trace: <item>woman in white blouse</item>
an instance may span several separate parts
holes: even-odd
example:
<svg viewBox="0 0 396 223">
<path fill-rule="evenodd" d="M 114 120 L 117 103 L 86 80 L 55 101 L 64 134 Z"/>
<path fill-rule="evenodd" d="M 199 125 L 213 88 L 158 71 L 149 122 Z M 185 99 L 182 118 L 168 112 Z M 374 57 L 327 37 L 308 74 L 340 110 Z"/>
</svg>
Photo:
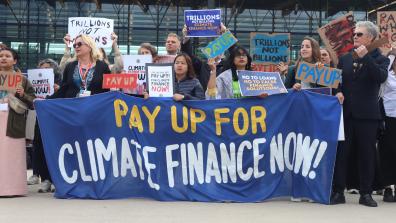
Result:
<svg viewBox="0 0 396 223">
<path fill-rule="evenodd" d="M 393 49 L 389 54 L 390 64 L 388 68 L 388 76 L 386 82 L 383 83 L 381 87 L 382 89 L 382 98 L 384 107 L 385 115 L 384 119 L 385 121 L 385 130 L 383 136 L 380 140 L 379 144 L 380 162 L 382 179 L 382 183 L 384 184 L 385 188 L 383 200 L 386 202 L 396 202 L 396 195 L 394 195 L 392 190 L 391 185 L 396 185 L 396 143 L 393 141 L 396 137 L 396 59 L 396 49 Z"/>
</svg>

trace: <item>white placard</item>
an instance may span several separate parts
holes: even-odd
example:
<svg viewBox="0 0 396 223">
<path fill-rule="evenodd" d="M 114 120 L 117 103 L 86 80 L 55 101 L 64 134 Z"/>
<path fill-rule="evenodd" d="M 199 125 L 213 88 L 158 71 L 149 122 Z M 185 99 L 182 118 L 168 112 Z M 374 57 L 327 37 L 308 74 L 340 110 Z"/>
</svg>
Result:
<svg viewBox="0 0 396 223">
<path fill-rule="evenodd" d="M 345 141 L 344 123 L 343 112 L 343 108 L 341 108 L 340 124 L 339 127 L 338 141 Z"/>
<path fill-rule="evenodd" d="M 147 64 L 146 67 L 147 80 L 149 95 L 151 97 L 173 97 L 173 83 L 174 79 L 173 70 L 173 64 Z"/>
<path fill-rule="evenodd" d="M 68 33 L 73 41 L 77 36 L 81 34 L 85 34 L 92 37 L 96 43 L 97 47 L 107 48 L 112 46 L 111 34 L 114 29 L 114 21 L 111 19 L 102 18 L 84 17 L 70 17 L 68 20 Z M 73 46 L 71 42 L 70 47 Z"/>
<path fill-rule="evenodd" d="M 136 73 L 138 74 L 137 87 L 134 89 L 122 89 L 125 93 L 142 95 L 146 89 L 146 63 L 152 63 L 152 56 L 150 55 L 122 55 L 123 65 L 124 63 L 124 69 L 125 73 Z"/>
<path fill-rule="evenodd" d="M 0 103 L 0 111 L 8 111 L 8 103 Z"/>
<path fill-rule="evenodd" d="M 32 85 L 35 90 L 35 93 L 36 97 L 43 98 L 54 93 L 54 72 L 52 68 L 49 68 L 45 69 L 29 69 L 28 72 L 28 78 Z"/>
</svg>

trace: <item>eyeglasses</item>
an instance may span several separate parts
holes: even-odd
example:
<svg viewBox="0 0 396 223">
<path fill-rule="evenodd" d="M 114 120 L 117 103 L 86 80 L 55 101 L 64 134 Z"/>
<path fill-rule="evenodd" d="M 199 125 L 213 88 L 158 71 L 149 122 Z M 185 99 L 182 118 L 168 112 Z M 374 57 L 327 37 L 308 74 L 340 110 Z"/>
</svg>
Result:
<svg viewBox="0 0 396 223">
<path fill-rule="evenodd" d="M 353 33 L 353 37 L 358 36 L 356 37 L 361 37 L 365 34 L 364 33 L 358 32 L 357 33 Z"/>
<path fill-rule="evenodd" d="M 83 45 L 84 45 L 86 44 L 82 42 L 78 42 L 73 44 L 73 48 L 78 48 L 82 46 Z"/>
</svg>

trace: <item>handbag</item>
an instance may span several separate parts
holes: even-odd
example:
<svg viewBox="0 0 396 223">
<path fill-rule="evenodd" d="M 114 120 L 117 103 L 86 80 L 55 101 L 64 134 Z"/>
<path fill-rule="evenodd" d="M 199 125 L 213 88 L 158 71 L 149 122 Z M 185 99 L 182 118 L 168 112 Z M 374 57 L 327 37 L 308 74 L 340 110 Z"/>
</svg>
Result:
<svg viewBox="0 0 396 223">
<path fill-rule="evenodd" d="M 28 108 L 28 106 L 23 102 L 12 94 L 8 94 L 8 99 L 9 107 L 17 113 L 20 114 L 25 114 L 27 112 Z"/>
</svg>

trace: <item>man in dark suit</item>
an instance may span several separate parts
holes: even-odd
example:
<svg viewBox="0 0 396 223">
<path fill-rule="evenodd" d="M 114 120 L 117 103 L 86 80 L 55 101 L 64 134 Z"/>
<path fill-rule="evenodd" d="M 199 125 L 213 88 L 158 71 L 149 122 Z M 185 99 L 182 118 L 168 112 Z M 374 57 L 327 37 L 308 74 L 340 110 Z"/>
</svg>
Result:
<svg viewBox="0 0 396 223">
<path fill-rule="evenodd" d="M 387 76 L 387 68 L 389 64 L 389 59 L 381 55 L 379 49 L 368 52 L 367 47 L 375 40 L 378 35 L 378 27 L 369 21 L 357 22 L 354 32 L 354 51 L 358 58 L 353 60 L 352 53 L 347 54 L 341 57 L 337 68 L 342 69 L 342 84 L 337 90 L 337 97 L 343 105 L 344 113 L 344 118 L 345 140 L 339 144 L 334 172 L 333 193 L 330 200 L 331 204 L 336 204 L 345 203 L 345 198 L 344 193 L 346 181 L 347 165 L 348 155 L 357 156 L 359 173 L 360 195 L 359 204 L 371 207 L 376 207 L 377 203 L 371 197 L 374 176 L 376 157 L 376 137 L 381 115 L 379 108 L 378 99 L 380 84 L 386 80 Z M 358 154 L 350 154 L 351 148 L 356 148 Z"/>
</svg>

